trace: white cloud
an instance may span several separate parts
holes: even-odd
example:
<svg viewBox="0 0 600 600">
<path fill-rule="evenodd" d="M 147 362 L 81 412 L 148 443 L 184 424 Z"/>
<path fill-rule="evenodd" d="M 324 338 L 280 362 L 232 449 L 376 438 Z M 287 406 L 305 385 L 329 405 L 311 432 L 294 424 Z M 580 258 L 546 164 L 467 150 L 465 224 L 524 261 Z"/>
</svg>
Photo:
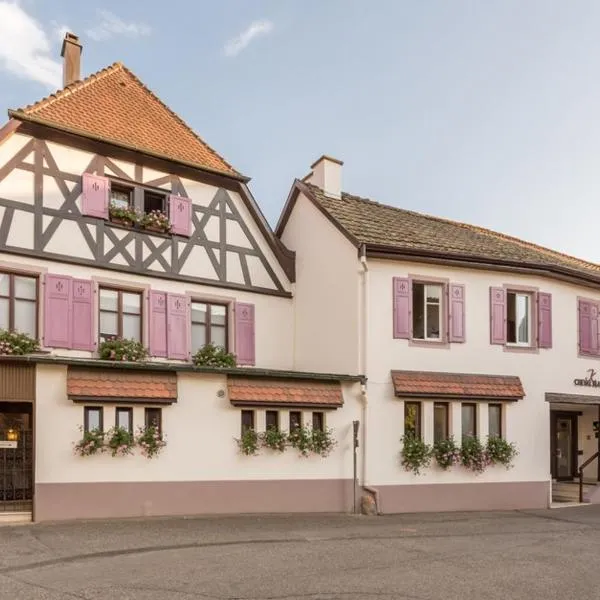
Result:
<svg viewBox="0 0 600 600">
<path fill-rule="evenodd" d="M 74 31 L 68 26 L 63 24 L 59 24 L 57 21 L 52 21 L 51 24 L 53 29 L 52 32 L 55 39 L 62 43 L 64 39 L 66 33 Z"/>
<path fill-rule="evenodd" d="M 98 15 L 100 18 L 100 23 L 86 31 L 87 36 L 97 41 L 102 41 L 110 38 L 116 35 L 122 35 L 132 37 L 148 36 L 152 31 L 149 25 L 141 22 L 137 23 L 133 22 L 127 23 L 109 11 L 99 10 Z"/>
<path fill-rule="evenodd" d="M 224 52 L 226 56 L 233 57 L 237 55 L 242 51 L 255 39 L 268 34 L 273 30 L 274 26 L 273 22 L 267 20 L 253 21 L 242 33 L 228 41 L 225 45 Z"/>
<path fill-rule="evenodd" d="M 28 14 L 15 2 L 5 1 L 0 1 L 0 68 L 22 78 L 32 80 L 53 88 L 61 87 L 62 72 L 61 65 L 58 61 L 51 58 L 51 44 L 48 36 L 35 19 Z"/>
</svg>

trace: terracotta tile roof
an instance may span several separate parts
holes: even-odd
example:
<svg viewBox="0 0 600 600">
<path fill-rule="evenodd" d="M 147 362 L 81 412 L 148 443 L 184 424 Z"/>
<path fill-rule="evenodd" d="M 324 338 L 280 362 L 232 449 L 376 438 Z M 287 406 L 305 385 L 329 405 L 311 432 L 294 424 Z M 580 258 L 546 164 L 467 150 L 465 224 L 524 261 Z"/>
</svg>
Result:
<svg viewBox="0 0 600 600">
<path fill-rule="evenodd" d="M 161 373 L 133 372 L 99 369 L 87 369 L 69 368 L 67 379 L 67 395 L 74 400 L 88 398 L 100 399 L 147 400 L 167 402 L 171 403 L 177 401 L 177 377 L 175 373 Z"/>
<path fill-rule="evenodd" d="M 327 197 L 320 188 L 308 183 L 297 181 L 295 185 L 325 211 L 355 243 L 388 248 L 418 255 L 437 253 L 449 258 L 457 257 L 463 260 L 486 261 L 533 267 L 551 271 L 555 270 L 568 271 L 574 275 L 600 282 L 600 265 L 582 260 L 526 241 L 480 227 L 431 216 L 387 205 L 346 193 L 339 198 Z"/>
<path fill-rule="evenodd" d="M 201 139 L 130 71 L 120 63 L 116 63 L 73 84 L 34 104 L 9 113 L 16 118 L 23 118 L 64 129 L 88 137 L 98 138 L 104 141 L 195 166 L 240 177 L 239 173 Z"/>
<path fill-rule="evenodd" d="M 439 398 L 502 400 L 517 400 L 524 397 L 524 392 L 519 376 L 490 375 L 415 371 L 392 371 L 391 374 L 396 396 Z"/>
<path fill-rule="evenodd" d="M 340 382 L 326 383 L 312 381 L 251 379 L 228 377 L 229 400 L 233 405 L 266 405 L 283 406 L 330 407 L 334 408 L 343 406 L 343 398 Z"/>
</svg>

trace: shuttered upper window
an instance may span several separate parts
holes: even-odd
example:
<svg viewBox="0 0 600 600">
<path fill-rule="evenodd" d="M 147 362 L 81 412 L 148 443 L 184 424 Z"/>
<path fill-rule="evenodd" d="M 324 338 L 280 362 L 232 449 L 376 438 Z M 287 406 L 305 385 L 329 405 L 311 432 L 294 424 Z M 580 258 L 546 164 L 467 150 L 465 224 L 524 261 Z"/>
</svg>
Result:
<svg viewBox="0 0 600 600">
<path fill-rule="evenodd" d="M 142 298 L 141 293 L 105 288 L 100 288 L 99 319 L 99 335 L 101 341 L 116 338 L 132 339 L 138 341 L 142 340 Z"/>
<path fill-rule="evenodd" d="M 578 299 L 578 330 L 579 352 L 584 355 L 588 355 L 595 356 L 600 355 L 600 347 L 599 338 L 600 334 L 599 327 L 600 301 L 582 299 Z"/>
<path fill-rule="evenodd" d="M 206 345 L 211 344 L 228 349 L 228 339 L 227 307 L 226 305 L 192 301 L 191 306 L 191 332 L 192 354 Z"/>
<path fill-rule="evenodd" d="M 0 329 L 15 331 L 27 334 L 37 339 L 38 278 L 9 273 L 0 272 Z"/>
</svg>

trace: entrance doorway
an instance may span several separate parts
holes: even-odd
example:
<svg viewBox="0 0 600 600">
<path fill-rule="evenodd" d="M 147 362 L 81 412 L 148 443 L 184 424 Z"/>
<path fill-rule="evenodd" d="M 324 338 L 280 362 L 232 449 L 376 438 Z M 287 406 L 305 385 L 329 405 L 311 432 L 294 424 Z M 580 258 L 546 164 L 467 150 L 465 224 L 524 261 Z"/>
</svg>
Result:
<svg viewBox="0 0 600 600">
<path fill-rule="evenodd" d="M 577 476 L 578 460 L 578 417 L 577 413 L 562 412 L 551 412 L 551 470 L 552 478 L 558 481 L 567 481 L 572 480 Z"/>
<path fill-rule="evenodd" d="M 31 512 L 32 508 L 33 486 L 33 423 L 32 404 L 17 402 L 0 402 L 0 513 L 13 512 Z"/>
</svg>

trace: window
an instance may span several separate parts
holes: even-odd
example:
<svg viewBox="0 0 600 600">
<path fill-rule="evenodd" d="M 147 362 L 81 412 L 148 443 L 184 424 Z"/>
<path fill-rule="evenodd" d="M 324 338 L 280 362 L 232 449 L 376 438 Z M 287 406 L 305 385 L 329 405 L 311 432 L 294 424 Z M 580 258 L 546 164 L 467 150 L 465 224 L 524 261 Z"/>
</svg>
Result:
<svg viewBox="0 0 600 600">
<path fill-rule="evenodd" d="M 115 413 L 115 426 L 122 428 L 126 430 L 130 433 L 133 433 L 133 409 L 129 407 L 117 407 Z"/>
<path fill-rule="evenodd" d="M 295 431 L 302 427 L 302 413 L 299 411 L 290 411 L 289 416 L 289 432 Z"/>
<path fill-rule="evenodd" d="M 254 411 L 250 410 L 241 410 L 241 431 L 242 435 L 251 429 L 255 429 L 254 422 Z"/>
<path fill-rule="evenodd" d="M 434 442 L 445 440 L 449 438 L 449 405 L 446 403 L 434 403 Z"/>
<path fill-rule="evenodd" d="M 475 404 L 468 404 L 464 403 L 461 405 L 462 421 L 462 437 L 477 437 L 477 426 L 476 422 L 477 412 L 477 408 Z"/>
<path fill-rule="evenodd" d="M 153 211 L 158 211 L 166 213 L 166 196 L 163 194 L 147 190 L 144 190 L 144 212 L 149 213 Z"/>
<path fill-rule="evenodd" d="M 312 412 L 312 426 L 313 430 L 320 431 L 324 431 L 325 427 L 325 421 L 323 412 Z"/>
<path fill-rule="evenodd" d="M 89 407 L 84 407 L 84 432 L 90 432 L 96 430 L 103 431 L 103 407 L 91 407 L 87 406 Z"/>
<path fill-rule="evenodd" d="M 488 421 L 489 425 L 488 434 L 490 438 L 494 437 L 501 438 L 502 436 L 502 404 L 488 404 Z"/>
<path fill-rule="evenodd" d="M 421 404 L 417 402 L 404 402 L 404 436 L 413 436 L 417 438 L 421 438 Z"/>
<path fill-rule="evenodd" d="M 125 209 L 132 207 L 132 202 L 133 192 L 132 188 L 111 182 L 110 191 L 110 204 L 118 208 Z"/>
<path fill-rule="evenodd" d="M 428 340 L 440 340 L 442 337 L 442 294 L 443 286 L 440 284 L 435 284 L 413 283 L 412 290 L 413 334 L 413 339 Z"/>
<path fill-rule="evenodd" d="M 266 410 L 266 430 L 271 429 L 279 430 L 279 415 L 278 411 L 270 410 Z"/>
<path fill-rule="evenodd" d="M 191 302 L 192 336 L 192 354 L 209 343 L 225 348 L 226 351 L 228 347 L 227 340 L 227 305 L 213 304 L 199 302 Z"/>
<path fill-rule="evenodd" d="M 507 326 L 506 339 L 508 344 L 523 345 L 527 346 L 531 344 L 531 294 L 514 292 L 507 292 Z"/>
<path fill-rule="evenodd" d="M 162 431 L 162 409 L 157 407 L 145 407 L 145 428 L 155 427 L 160 434 Z"/>
<path fill-rule="evenodd" d="M 124 291 L 105 288 L 100 288 L 100 315 L 99 324 L 100 342 L 117 337 L 142 341 L 142 317 L 141 312 L 142 298 L 141 293 Z"/>
<path fill-rule="evenodd" d="M 31 277 L 0 272 L 0 329 L 15 331 L 26 333 L 37 339 L 37 310 L 38 282 L 37 277 Z"/>
</svg>

